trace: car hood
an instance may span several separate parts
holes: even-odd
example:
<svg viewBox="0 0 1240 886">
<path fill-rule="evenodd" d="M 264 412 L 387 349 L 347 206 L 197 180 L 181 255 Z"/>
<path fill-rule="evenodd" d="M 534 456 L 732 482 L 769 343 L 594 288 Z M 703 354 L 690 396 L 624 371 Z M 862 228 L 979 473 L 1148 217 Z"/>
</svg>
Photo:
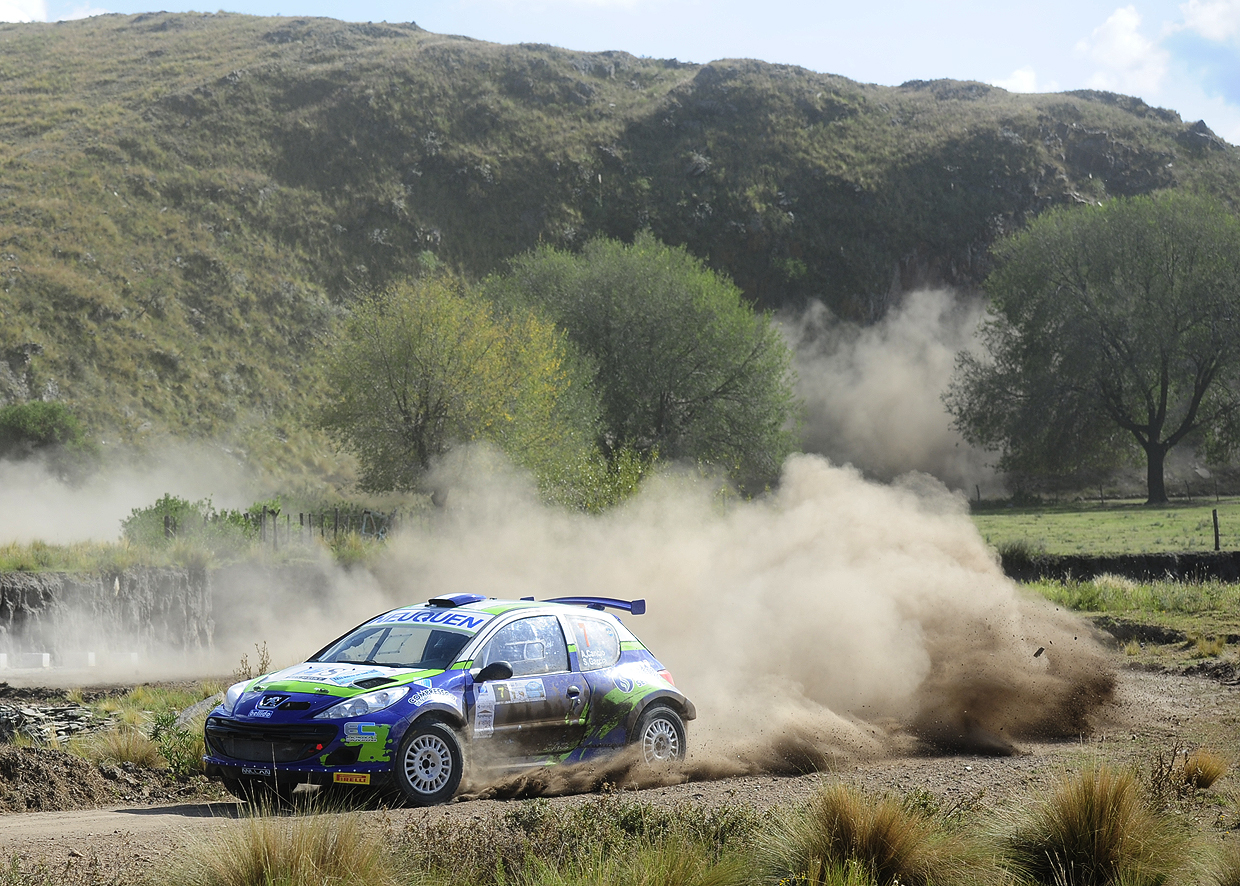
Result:
<svg viewBox="0 0 1240 886">
<path fill-rule="evenodd" d="M 261 678 L 249 687 L 247 691 L 275 691 L 298 692 L 320 692 L 326 687 L 332 695 L 349 695 L 374 689 L 422 680 L 429 686 L 429 678 L 442 673 L 440 669 L 393 668 L 359 664 L 337 663 L 303 662 Z"/>
</svg>

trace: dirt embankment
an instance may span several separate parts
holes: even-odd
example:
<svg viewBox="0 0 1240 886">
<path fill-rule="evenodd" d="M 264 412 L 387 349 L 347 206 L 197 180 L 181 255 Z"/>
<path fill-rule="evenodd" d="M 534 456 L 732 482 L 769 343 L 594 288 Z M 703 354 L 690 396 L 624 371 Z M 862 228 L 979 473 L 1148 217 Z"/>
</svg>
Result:
<svg viewBox="0 0 1240 886">
<path fill-rule="evenodd" d="M 1182 552 L 1101 556 L 1040 554 L 1031 556 L 1022 552 L 1006 552 L 1002 554 L 1002 567 L 1007 576 L 1019 582 L 1029 582 L 1041 580 L 1090 580 L 1104 574 L 1117 575 L 1139 581 L 1163 580 L 1186 581 L 1217 580 L 1227 582 L 1240 582 L 1240 551 Z"/>
</svg>

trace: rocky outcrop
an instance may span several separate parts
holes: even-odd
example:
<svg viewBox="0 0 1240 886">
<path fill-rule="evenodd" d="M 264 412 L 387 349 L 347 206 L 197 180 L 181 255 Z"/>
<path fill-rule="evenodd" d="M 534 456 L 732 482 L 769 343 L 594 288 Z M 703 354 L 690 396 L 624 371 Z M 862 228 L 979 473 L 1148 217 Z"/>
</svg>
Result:
<svg viewBox="0 0 1240 886">
<path fill-rule="evenodd" d="M 53 665 L 73 664 L 93 653 L 98 656 L 166 651 L 193 652 L 211 648 L 214 630 L 211 585 L 206 569 L 182 568 L 139 568 L 96 574 L 41 573 L 0 573 L 0 651 L 14 659 L 26 653 L 50 653 Z"/>
</svg>

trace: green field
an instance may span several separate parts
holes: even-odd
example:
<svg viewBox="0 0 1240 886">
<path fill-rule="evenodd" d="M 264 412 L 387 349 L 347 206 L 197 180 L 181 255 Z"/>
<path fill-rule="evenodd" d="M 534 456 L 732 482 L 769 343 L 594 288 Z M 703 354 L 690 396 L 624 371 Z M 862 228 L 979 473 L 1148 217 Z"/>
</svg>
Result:
<svg viewBox="0 0 1240 886">
<path fill-rule="evenodd" d="M 974 506 L 973 521 L 988 543 L 999 549 L 1022 544 L 1034 553 L 1099 555 L 1214 550 L 1212 509 L 1219 511 L 1221 549 L 1228 550 L 1240 549 L 1240 498 L 1224 498 L 1217 502 L 1210 498 L 1149 508 L 1138 500 L 1114 501 L 1105 504 L 1080 502 L 1024 507 Z"/>
</svg>

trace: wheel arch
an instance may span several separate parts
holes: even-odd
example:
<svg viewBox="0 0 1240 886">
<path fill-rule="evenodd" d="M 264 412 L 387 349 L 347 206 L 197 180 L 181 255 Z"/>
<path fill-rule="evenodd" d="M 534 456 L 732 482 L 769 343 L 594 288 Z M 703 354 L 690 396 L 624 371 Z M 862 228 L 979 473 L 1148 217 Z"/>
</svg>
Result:
<svg viewBox="0 0 1240 886">
<path fill-rule="evenodd" d="M 655 706 L 662 706 L 669 707 L 679 715 L 683 722 L 687 722 L 696 718 L 696 710 L 692 703 L 684 696 L 677 693 L 665 690 L 660 690 L 649 694 L 642 699 L 640 704 L 636 705 L 626 720 L 625 727 L 626 734 L 630 739 L 637 724 L 646 711 Z"/>
</svg>

